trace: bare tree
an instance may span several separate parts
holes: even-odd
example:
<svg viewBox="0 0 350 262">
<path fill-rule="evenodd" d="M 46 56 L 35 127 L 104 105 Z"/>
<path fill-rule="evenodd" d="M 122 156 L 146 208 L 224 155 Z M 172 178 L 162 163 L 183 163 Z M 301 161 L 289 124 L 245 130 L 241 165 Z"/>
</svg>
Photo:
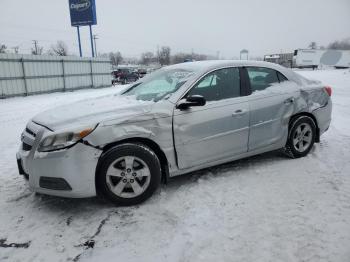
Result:
<svg viewBox="0 0 350 262">
<path fill-rule="evenodd" d="M 141 59 L 140 63 L 144 65 L 148 65 L 152 62 L 154 61 L 154 54 L 151 52 L 144 52 L 146 53 L 142 53 L 141 58 Z"/>
<path fill-rule="evenodd" d="M 115 53 L 111 52 L 109 53 L 109 57 L 111 61 L 112 65 L 117 66 L 123 61 L 123 58 L 120 52 L 119 51 Z"/>
<path fill-rule="evenodd" d="M 166 46 L 162 46 L 164 47 L 161 47 L 161 49 L 158 53 L 158 60 L 160 64 L 160 65 L 164 66 L 162 65 L 169 65 L 170 63 L 170 55 L 171 51 L 170 47 Z"/>
<path fill-rule="evenodd" d="M 140 63 L 140 60 L 134 57 L 123 57 L 123 63 L 128 64 L 136 65 Z"/>
<path fill-rule="evenodd" d="M 339 41 L 335 41 L 329 44 L 328 47 L 329 49 L 346 50 L 350 50 L 350 38 L 347 39 L 346 39 Z"/>
<path fill-rule="evenodd" d="M 172 62 L 173 64 L 182 63 L 187 60 L 190 59 L 192 59 L 192 54 L 184 53 L 176 53 L 176 54 L 172 56 Z"/>
<path fill-rule="evenodd" d="M 52 45 L 50 51 L 49 49 L 49 53 L 54 55 L 61 56 L 67 56 L 68 54 L 68 48 L 66 44 L 62 41 L 56 41 L 58 42 L 54 45 Z"/>
<path fill-rule="evenodd" d="M 0 53 L 6 53 L 7 46 L 3 44 L 0 44 Z"/>
<path fill-rule="evenodd" d="M 308 47 L 311 49 L 317 49 L 317 43 L 313 41 L 313 42 L 310 43 Z"/>
</svg>

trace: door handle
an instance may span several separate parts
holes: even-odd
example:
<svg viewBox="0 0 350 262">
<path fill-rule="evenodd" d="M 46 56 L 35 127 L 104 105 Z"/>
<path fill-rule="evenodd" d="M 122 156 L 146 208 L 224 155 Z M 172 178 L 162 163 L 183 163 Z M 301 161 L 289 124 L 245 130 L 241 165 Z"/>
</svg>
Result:
<svg viewBox="0 0 350 262">
<path fill-rule="evenodd" d="M 290 104 L 294 103 L 294 98 L 289 98 L 285 100 L 284 103 L 285 104 Z"/>
<path fill-rule="evenodd" d="M 239 109 L 237 110 L 233 113 L 232 114 L 233 118 L 235 116 L 239 116 L 244 114 L 247 112 L 245 110 Z"/>
</svg>

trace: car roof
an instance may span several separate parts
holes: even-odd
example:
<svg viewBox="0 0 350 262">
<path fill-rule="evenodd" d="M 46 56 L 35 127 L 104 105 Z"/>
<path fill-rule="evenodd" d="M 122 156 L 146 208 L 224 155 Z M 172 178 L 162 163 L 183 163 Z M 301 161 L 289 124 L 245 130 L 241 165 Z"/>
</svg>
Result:
<svg viewBox="0 0 350 262">
<path fill-rule="evenodd" d="M 184 69 L 191 70 L 199 72 L 199 74 L 224 67 L 240 67 L 244 66 L 248 67 L 250 66 L 271 68 L 280 72 L 284 75 L 290 80 L 296 82 L 300 84 L 301 82 L 300 77 L 291 70 L 287 68 L 274 63 L 267 62 L 263 61 L 243 60 L 206 60 L 204 61 L 187 62 L 168 66 L 167 65 L 166 69 Z"/>
<path fill-rule="evenodd" d="M 261 61 L 243 60 L 204 60 L 206 61 L 201 61 L 189 62 L 181 63 L 170 66 L 168 67 L 179 68 L 186 68 L 196 70 L 201 69 L 205 69 L 221 67 L 228 66 L 255 66 L 270 67 L 274 67 L 276 64 L 268 62 Z"/>
</svg>

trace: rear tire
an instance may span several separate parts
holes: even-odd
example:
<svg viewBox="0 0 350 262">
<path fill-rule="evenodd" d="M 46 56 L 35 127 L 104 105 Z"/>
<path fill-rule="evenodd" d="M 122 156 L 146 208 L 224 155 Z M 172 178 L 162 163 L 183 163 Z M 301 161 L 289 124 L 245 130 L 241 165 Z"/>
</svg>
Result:
<svg viewBox="0 0 350 262">
<path fill-rule="evenodd" d="M 290 157 L 294 158 L 298 158 L 306 156 L 312 148 L 314 144 L 316 136 L 316 125 L 313 119 L 307 116 L 299 116 L 293 120 L 290 124 L 288 139 L 285 147 L 285 151 Z"/>
<path fill-rule="evenodd" d="M 149 198 L 159 186 L 161 179 L 161 168 L 159 160 L 155 153 L 149 148 L 142 144 L 138 144 L 127 143 L 113 147 L 103 154 L 99 162 L 96 176 L 96 183 L 98 192 L 116 204 L 122 206 L 126 206 L 135 205 L 143 202 Z"/>
</svg>

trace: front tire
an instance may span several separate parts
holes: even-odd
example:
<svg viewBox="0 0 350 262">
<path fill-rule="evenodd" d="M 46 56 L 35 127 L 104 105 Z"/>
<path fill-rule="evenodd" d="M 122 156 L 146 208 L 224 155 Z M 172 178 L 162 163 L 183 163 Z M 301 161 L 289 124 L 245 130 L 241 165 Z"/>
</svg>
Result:
<svg viewBox="0 0 350 262">
<path fill-rule="evenodd" d="M 285 152 L 293 158 L 298 158 L 306 156 L 312 148 L 314 144 L 316 136 L 316 125 L 313 119 L 307 116 L 300 116 L 291 121 L 288 137 L 287 143 L 285 147 Z"/>
<path fill-rule="evenodd" d="M 102 195 L 106 197 L 117 205 L 126 206 L 135 205 L 145 201 L 150 197 L 159 186 L 161 179 L 161 168 L 159 160 L 155 153 L 149 148 L 142 144 L 136 144 L 129 143 L 116 146 L 104 153 L 100 160 L 97 171 L 96 184 L 97 182 L 97 189 Z"/>
</svg>

